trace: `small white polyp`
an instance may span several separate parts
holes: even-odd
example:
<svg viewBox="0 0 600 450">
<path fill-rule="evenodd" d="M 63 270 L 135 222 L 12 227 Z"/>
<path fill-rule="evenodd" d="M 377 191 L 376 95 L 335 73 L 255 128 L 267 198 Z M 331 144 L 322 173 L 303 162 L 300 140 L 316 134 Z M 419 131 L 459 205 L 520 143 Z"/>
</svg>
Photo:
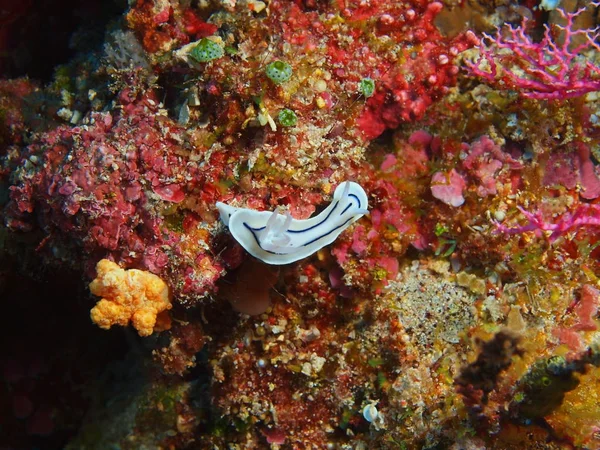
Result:
<svg viewBox="0 0 600 450">
<path fill-rule="evenodd" d="M 340 184 L 335 190 L 331 204 L 319 214 L 306 220 L 296 220 L 289 213 L 281 214 L 277 211 L 259 211 L 243 208 L 236 208 L 217 201 L 216 205 L 219 210 L 221 219 L 238 242 L 253 256 L 269 264 L 280 265 L 291 263 L 307 257 L 335 240 L 344 229 L 368 212 L 368 200 L 364 189 L 356 183 L 347 181 Z"/>
</svg>

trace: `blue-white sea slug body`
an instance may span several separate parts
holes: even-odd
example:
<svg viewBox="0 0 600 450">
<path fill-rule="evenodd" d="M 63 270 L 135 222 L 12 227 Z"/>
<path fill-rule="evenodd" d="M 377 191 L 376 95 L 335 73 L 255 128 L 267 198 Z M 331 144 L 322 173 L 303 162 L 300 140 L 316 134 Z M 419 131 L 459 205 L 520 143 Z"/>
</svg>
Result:
<svg viewBox="0 0 600 450">
<path fill-rule="evenodd" d="M 358 183 L 347 181 L 339 184 L 334 193 L 332 203 L 318 215 L 305 220 L 296 220 L 289 213 L 281 214 L 277 211 L 258 211 L 250 209 L 233 207 L 220 202 L 216 203 L 221 219 L 238 242 L 253 256 L 269 264 L 280 265 L 291 263 L 307 257 L 335 240 L 344 229 L 368 212 L 368 199 L 364 190 Z"/>
</svg>

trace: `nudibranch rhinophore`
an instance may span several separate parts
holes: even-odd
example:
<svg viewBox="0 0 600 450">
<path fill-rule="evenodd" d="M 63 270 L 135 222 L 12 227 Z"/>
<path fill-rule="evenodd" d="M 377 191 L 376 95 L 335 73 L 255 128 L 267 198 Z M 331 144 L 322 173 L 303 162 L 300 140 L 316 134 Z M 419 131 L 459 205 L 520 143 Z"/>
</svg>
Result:
<svg viewBox="0 0 600 450">
<path fill-rule="evenodd" d="M 272 212 L 233 207 L 220 202 L 216 203 L 222 221 L 229 229 L 235 239 L 253 256 L 269 264 L 280 265 L 291 263 L 307 257 L 335 240 L 344 229 L 368 212 L 368 198 L 363 188 L 355 182 L 347 181 L 341 183 L 335 190 L 331 204 L 317 216 L 304 220 L 294 219 L 289 212 L 281 214 L 276 210 Z"/>
</svg>

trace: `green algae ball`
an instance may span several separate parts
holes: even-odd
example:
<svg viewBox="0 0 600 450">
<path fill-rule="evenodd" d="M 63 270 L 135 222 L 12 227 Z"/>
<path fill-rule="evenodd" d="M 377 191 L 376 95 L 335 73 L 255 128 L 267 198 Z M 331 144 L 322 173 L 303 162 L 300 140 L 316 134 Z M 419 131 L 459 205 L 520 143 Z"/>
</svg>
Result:
<svg viewBox="0 0 600 450">
<path fill-rule="evenodd" d="M 373 79 L 369 78 L 365 78 L 360 81 L 359 88 L 359 92 L 365 96 L 366 98 L 370 97 L 374 94 L 375 90 L 375 82 Z"/>
<path fill-rule="evenodd" d="M 190 52 L 190 57 L 199 62 L 208 62 L 217 59 L 221 58 L 224 54 L 224 49 L 220 45 L 213 41 L 207 38 L 203 38 Z"/>
<path fill-rule="evenodd" d="M 288 127 L 295 126 L 297 123 L 297 116 L 294 111 L 293 111 L 289 109 L 283 109 L 279 112 L 278 117 L 278 119 L 282 126 Z"/>
<path fill-rule="evenodd" d="M 285 62 L 277 60 L 267 65 L 266 69 L 266 73 L 267 77 L 271 79 L 274 83 L 279 84 L 287 81 L 291 78 L 292 74 L 292 69 L 291 65 Z"/>
</svg>

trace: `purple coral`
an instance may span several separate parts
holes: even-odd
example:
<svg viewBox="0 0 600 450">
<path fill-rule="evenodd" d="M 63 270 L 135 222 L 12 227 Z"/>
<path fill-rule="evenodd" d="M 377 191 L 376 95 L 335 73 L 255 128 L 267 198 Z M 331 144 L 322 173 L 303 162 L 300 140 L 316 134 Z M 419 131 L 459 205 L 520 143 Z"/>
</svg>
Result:
<svg viewBox="0 0 600 450">
<path fill-rule="evenodd" d="M 542 212 L 538 211 L 534 213 L 529 212 L 518 206 L 518 208 L 528 220 L 527 224 L 515 227 L 509 227 L 496 222 L 496 226 L 499 231 L 508 234 L 519 234 L 530 231 L 551 231 L 549 238 L 550 242 L 554 242 L 560 237 L 572 230 L 582 227 L 600 227 L 600 205 L 596 204 L 582 204 L 573 212 L 567 212 L 563 214 L 554 222 L 550 222 L 546 221 Z"/>
<path fill-rule="evenodd" d="M 600 51 L 600 47 L 596 42 L 600 32 L 600 28 L 574 29 L 574 21 L 586 8 L 582 8 L 573 13 L 568 13 L 560 9 L 556 11 L 567 21 L 565 25 L 554 24 L 562 38 L 556 40 L 552 29 L 546 24 L 543 39 L 539 42 L 534 42 L 526 32 L 530 21 L 525 17 L 519 27 L 509 25 L 502 30 L 498 30 L 494 37 L 485 34 L 480 46 L 480 55 L 477 61 L 465 61 L 471 74 L 484 80 L 490 84 L 508 89 L 516 89 L 523 97 L 538 99 L 562 99 L 578 97 L 600 89 L 600 67 L 587 60 L 582 56 L 585 51 L 593 49 Z M 600 3 L 596 2 L 591 4 L 598 7 Z M 483 42 L 488 41 L 489 45 Z"/>
</svg>

